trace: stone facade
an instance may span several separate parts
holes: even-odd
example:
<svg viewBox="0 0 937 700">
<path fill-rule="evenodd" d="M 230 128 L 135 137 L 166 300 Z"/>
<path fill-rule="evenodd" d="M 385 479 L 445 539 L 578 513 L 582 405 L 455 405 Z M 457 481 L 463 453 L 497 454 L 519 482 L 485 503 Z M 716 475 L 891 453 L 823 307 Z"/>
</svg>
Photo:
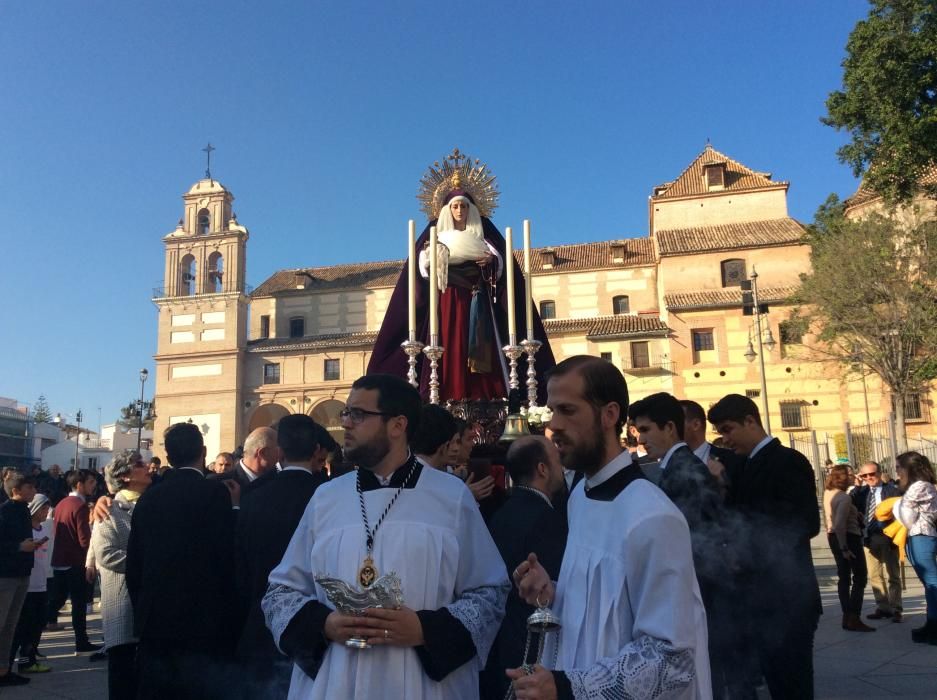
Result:
<svg viewBox="0 0 937 700">
<path fill-rule="evenodd" d="M 661 390 L 698 401 L 705 408 L 728 392 L 749 393 L 760 403 L 760 365 L 745 358 L 749 343 L 758 348 L 752 317 L 743 315 L 739 281 L 757 270 L 760 301 L 770 306 L 762 336 L 778 341 L 774 351 L 763 348 L 771 430 L 780 437 L 807 431 L 841 432 L 845 420 L 865 423 L 865 403 L 861 377 L 843 377 L 837 368 L 808 360 L 806 349 L 782 327 L 792 310 L 786 300 L 796 288 L 799 274 L 809 268 L 809 248 L 802 243 L 803 226 L 787 215 L 787 185 L 707 147 L 676 180 L 652 188 L 648 237 L 537 248 L 532 255 L 534 293 L 557 359 L 581 353 L 605 356 L 625 372 L 633 400 Z M 338 433 L 338 414 L 352 382 L 363 373 L 403 260 L 277 271 L 252 292 L 244 285 L 247 232 L 230 211 L 233 196 L 216 181 L 201 180 L 184 196 L 185 212 L 178 229 L 166 236 L 166 287 L 154 298 L 159 310 L 156 399 L 158 415 L 154 453 L 162 455 L 161 432 L 170 423 L 188 419 L 202 427 L 209 454 L 241 444 L 248 431 L 294 412 L 306 412 Z M 871 420 L 880 420 L 891 408 L 876 379 L 868 378 L 867 391 Z M 924 400 L 919 421 L 909 431 L 933 434 Z M 220 255 L 226 265 L 219 279 L 216 268 Z"/>
</svg>

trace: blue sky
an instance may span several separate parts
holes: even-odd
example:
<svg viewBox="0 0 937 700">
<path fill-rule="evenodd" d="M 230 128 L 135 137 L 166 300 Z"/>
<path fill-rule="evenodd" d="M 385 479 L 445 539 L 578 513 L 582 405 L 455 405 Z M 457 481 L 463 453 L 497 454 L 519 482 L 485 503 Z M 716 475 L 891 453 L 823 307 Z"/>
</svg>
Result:
<svg viewBox="0 0 937 700">
<path fill-rule="evenodd" d="M 830 191 L 849 196 L 857 183 L 834 153 L 845 137 L 820 123 L 826 94 L 840 86 L 845 39 L 869 6 L 859 0 L 768 2 L 478 2 L 470 5 L 421 2 L 19 2 L 0 0 L 0 242 L 6 262 L 0 316 L 0 395 L 31 403 L 43 392 L 54 410 L 73 415 L 81 407 L 87 423 L 108 422 L 139 390 L 138 369 L 153 366 L 157 315 L 149 296 L 163 274 L 162 238 L 182 214 L 181 194 L 204 173 L 204 143 L 214 143 L 212 174 L 234 193 L 239 221 L 250 229 L 248 281 L 256 286 L 276 269 L 403 257 L 407 218 L 421 219 L 415 189 L 427 165 L 456 147 L 488 163 L 501 183 L 501 205 L 493 219 L 500 228 L 533 219 L 535 246 L 647 235 L 647 198 L 653 185 L 675 178 L 707 143 L 775 179 L 791 181 L 789 204 L 792 216 L 807 222 Z"/>
</svg>

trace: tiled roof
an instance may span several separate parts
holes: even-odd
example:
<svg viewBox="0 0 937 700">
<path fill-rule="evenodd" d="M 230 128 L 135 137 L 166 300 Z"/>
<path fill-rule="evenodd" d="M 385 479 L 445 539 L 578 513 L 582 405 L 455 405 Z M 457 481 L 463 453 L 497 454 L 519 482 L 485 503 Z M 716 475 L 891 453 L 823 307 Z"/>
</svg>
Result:
<svg viewBox="0 0 937 700">
<path fill-rule="evenodd" d="M 692 310 L 712 308 L 739 307 L 742 303 L 742 290 L 737 287 L 724 289 L 665 294 L 664 301 L 668 310 L 673 311 Z M 783 303 L 789 300 L 797 291 L 797 286 L 785 286 L 783 287 L 768 287 L 759 289 L 759 300 L 760 304 Z"/>
<path fill-rule="evenodd" d="M 867 203 L 880 198 L 880 195 L 866 185 L 864 180 L 855 193 L 844 202 L 847 209 Z M 937 185 L 937 166 L 933 166 L 919 180 L 920 185 L 925 186 L 930 186 Z"/>
<path fill-rule="evenodd" d="M 708 143 L 704 150 L 684 171 L 676 180 L 655 187 L 653 196 L 654 200 L 707 194 L 711 192 L 707 184 L 704 171 L 704 166 L 715 163 L 725 163 L 725 187 L 715 192 L 733 192 L 787 186 L 788 182 L 772 181 L 769 174 L 756 172 L 736 161 L 713 149 Z"/>
<path fill-rule="evenodd" d="M 555 319 L 544 321 L 544 325 L 548 335 L 558 335 L 570 333 L 584 334 L 588 338 L 600 338 L 615 337 L 627 335 L 648 335 L 669 333 L 669 327 L 656 316 L 640 316 L 623 314 L 574 319 Z"/>
<path fill-rule="evenodd" d="M 531 249 L 531 266 L 534 273 L 566 272 L 621 267 L 647 266 L 655 264 L 653 245 L 650 238 L 633 238 L 619 240 L 535 248 Z M 305 291 L 330 291 L 346 289 L 393 287 L 404 265 L 404 259 L 392 261 L 349 264 L 324 267 L 279 270 L 254 290 L 252 297 L 257 298 L 297 289 L 297 274 L 305 282 Z M 614 263 L 612 249 L 621 246 L 623 261 Z M 551 250 L 555 258 L 553 269 L 544 267 Z M 515 250 L 514 254 L 519 263 L 523 265 L 523 251 Z"/>
<path fill-rule="evenodd" d="M 782 245 L 800 242 L 805 229 L 798 221 L 788 218 L 771 220 L 713 226 L 657 231 L 655 235 L 658 241 L 661 256 L 721 250 Z"/>
<path fill-rule="evenodd" d="M 252 297 L 264 297 L 279 292 L 297 289 L 297 274 L 305 281 L 305 289 L 309 291 L 321 291 L 347 289 L 388 287 L 394 285 L 402 268 L 404 260 L 349 264 L 324 267 L 280 270 L 266 280 L 254 290 Z"/>
<path fill-rule="evenodd" d="M 345 332 L 319 335 L 300 338 L 275 338 L 250 341 L 247 348 L 248 352 L 261 353 L 300 350 L 307 350 L 372 346 L 377 338 L 377 332 L 363 332 L 349 333 Z"/>
</svg>

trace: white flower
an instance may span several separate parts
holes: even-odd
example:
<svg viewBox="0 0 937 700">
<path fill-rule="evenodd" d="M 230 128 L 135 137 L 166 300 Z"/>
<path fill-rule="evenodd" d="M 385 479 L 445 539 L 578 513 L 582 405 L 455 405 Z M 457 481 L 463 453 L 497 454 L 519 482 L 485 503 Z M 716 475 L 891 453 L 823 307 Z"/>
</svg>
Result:
<svg viewBox="0 0 937 700">
<path fill-rule="evenodd" d="M 552 411 L 547 407 L 536 406 L 528 409 L 528 422 L 532 425 L 548 425 L 552 417 Z"/>
</svg>

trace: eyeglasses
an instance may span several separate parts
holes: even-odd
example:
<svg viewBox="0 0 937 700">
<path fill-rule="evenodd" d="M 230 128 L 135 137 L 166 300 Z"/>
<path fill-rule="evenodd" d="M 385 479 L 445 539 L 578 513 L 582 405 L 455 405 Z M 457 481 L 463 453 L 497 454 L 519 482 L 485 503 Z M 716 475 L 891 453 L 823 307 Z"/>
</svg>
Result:
<svg viewBox="0 0 937 700">
<path fill-rule="evenodd" d="M 859 477 L 863 479 L 868 479 L 873 478 L 877 476 L 877 472 L 873 472 L 871 473 L 862 473 L 858 474 Z"/>
<path fill-rule="evenodd" d="M 356 425 L 361 424 L 367 417 L 374 416 L 390 416 L 391 414 L 385 412 L 375 411 L 371 411 L 359 408 L 344 408 L 339 414 L 339 418 L 343 421 L 347 420 Z"/>
</svg>

